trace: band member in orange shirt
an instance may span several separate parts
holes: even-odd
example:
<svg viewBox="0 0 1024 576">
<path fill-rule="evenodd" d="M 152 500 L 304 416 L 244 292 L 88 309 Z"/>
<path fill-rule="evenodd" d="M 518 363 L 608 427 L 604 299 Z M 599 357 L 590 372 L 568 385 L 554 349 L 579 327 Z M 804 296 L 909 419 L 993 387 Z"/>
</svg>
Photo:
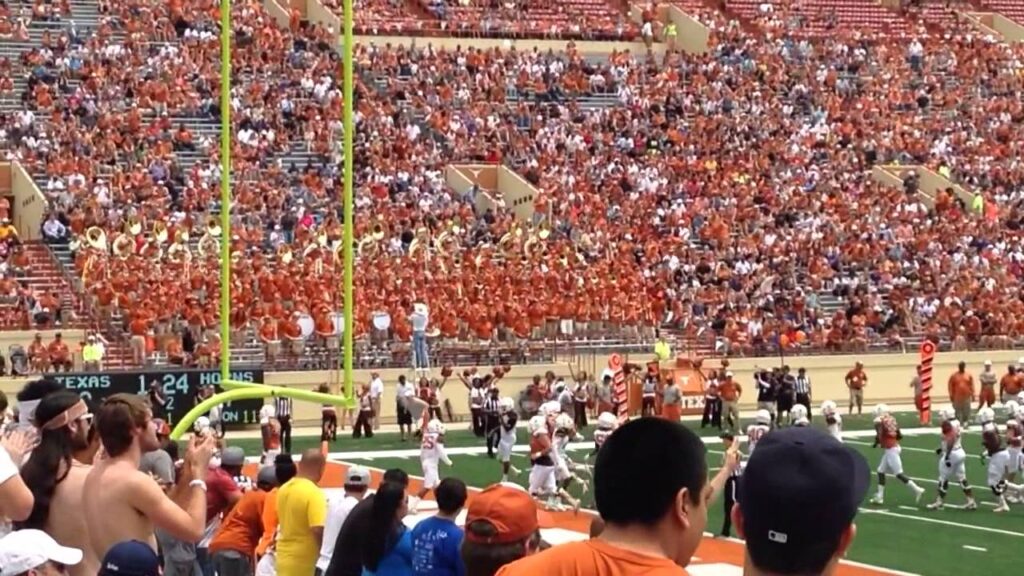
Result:
<svg viewBox="0 0 1024 576">
<path fill-rule="evenodd" d="M 948 390 L 950 399 L 955 411 L 957 419 L 963 424 L 966 429 L 971 421 L 971 406 L 976 396 L 973 376 L 966 372 L 966 364 L 962 360 L 958 365 L 958 370 L 951 375 L 948 382 Z"/>
</svg>

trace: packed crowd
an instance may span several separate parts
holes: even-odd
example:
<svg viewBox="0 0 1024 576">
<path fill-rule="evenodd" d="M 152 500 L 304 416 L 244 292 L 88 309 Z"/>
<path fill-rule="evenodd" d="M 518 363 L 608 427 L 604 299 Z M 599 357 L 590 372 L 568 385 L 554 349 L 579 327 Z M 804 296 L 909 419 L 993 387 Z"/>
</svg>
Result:
<svg viewBox="0 0 1024 576">
<path fill-rule="evenodd" d="M 463 481 L 450 476 L 432 485 L 438 512 L 407 527 L 416 505 L 408 472 L 391 468 L 378 480 L 365 468 L 351 465 L 342 475 L 343 493 L 328 497 L 317 484 L 325 480 L 327 457 L 316 449 L 304 451 L 299 459 L 284 453 L 257 470 L 247 466 L 243 449 L 225 444 L 207 429 L 200 430 L 181 448 L 142 396 L 118 394 L 93 407 L 58 383 L 42 379 L 28 384 L 18 395 L 15 421 L 7 422 L 0 446 L 0 518 L 11 520 L 0 535 L 0 572 L 3 576 L 48 575 L 116 576 L 297 574 L 407 576 L 424 574 L 482 576 L 554 573 L 583 576 L 613 569 L 622 572 L 681 576 L 703 538 L 709 508 L 723 492 L 736 489 L 741 457 L 735 444 L 729 445 L 722 466 L 712 478 L 702 439 L 676 421 L 645 417 L 619 426 L 599 443 L 594 471 L 597 513 L 590 517 L 590 539 L 550 546 L 541 532 L 570 517 L 544 511 L 522 487 L 503 483 L 472 494 Z M 871 482 L 865 458 L 819 429 L 793 427 L 765 434 L 744 468 L 741 492 L 726 496 L 726 512 L 746 539 L 749 574 L 832 574 L 854 536 L 853 518 Z M 771 536 L 784 529 L 790 537 L 781 551 Z M 636 475 L 649 480 L 644 490 L 636 490 Z M 811 520 L 801 510 L 810 506 L 819 511 Z M 810 520 L 814 530 L 794 532 Z M 739 495 L 742 509 L 730 501 Z"/>
<path fill-rule="evenodd" d="M 599 61 L 568 48 L 562 52 L 357 48 L 357 242 L 380 230 L 384 238 L 362 252 L 356 277 L 356 331 L 366 335 L 376 312 L 390 315 L 392 335 L 403 341 L 411 331 L 407 313 L 413 301 L 427 301 L 441 336 L 451 339 L 540 336 L 552 320 L 563 335 L 638 334 L 660 323 L 739 353 L 812 345 L 848 349 L 895 345 L 910 333 L 989 346 L 1013 344 L 1022 336 L 1021 301 L 1014 287 L 1021 273 L 1021 174 L 1018 152 L 1020 48 L 971 35 L 887 37 L 843 31 L 820 41 L 749 32 L 719 16 L 706 16 L 714 49 L 704 56 L 669 54 L 662 59 L 619 52 Z M 98 224 L 115 236 L 131 216 L 200 235 L 208 214 L 217 209 L 217 147 L 175 122 L 176 115 L 218 116 L 216 9 L 209 1 L 156 5 L 139 1 L 115 6 L 108 26 L 82 44 L 34 51 L 23 59 L 38 71 L 26 98 L 38 111 L 32 125 L 12 127 L 13 154 L 46 170 L 52 206 L 78 235 Z M 233 327 L 277 335 L 297 332 L 296 314 L 308 314 L 325 330 L 339 304 L 333 243 L 339 240 L 337 149 L 340 99 L 330 38 L 314 26 L 280 30 L 255 2 L 233 4 L 239 31 L 235 55 L 234 223 Z M 218 321 L 216 260 L 210 255 L 181 260 L 96 258 L 80 249 L 76 265 L 97 305 L 137 335 L 178 317 L 203 331 Z M 501 250 L 496 246 L 517 224 L 507 209 L 474 213 L 474 193 L 456 195 L 444 182 L 444 167 L 452 161 L 502 161 L 540 189 L 533 208 L 553 231 L 540 250 Z M 893 162 L 925 164 L 982 193 L 982 214 L 975 214 L 976 199 L 919 193 L 912 177 L 901 190 L 873 182 L 869 167 Z M 435 238 L 459 224 L 455 250 L 410 250 L 423 233 Z M 293 147 L 314 150 L 325 164 L 289 167 L 276 160 Z M 573 95 L 615 94 L 617 107 L 581 107 Z M 829 291 L 845 299 L 845 309 L 826 314 L 819 299 Z M 206 152 L 203 160 L 186 167 L 175 155 L 184 149 Z M 296 256 L 282 263 L 282 246 Z"/>
<path fill-rule="evenodd" d="M 364 0 L 354 2 L 354 28 L 356 33 L 376 35 L 413 35 L 534 39 L 632 40 L 638 36 L 638 27 L 623 11 L 621 5 L 603 0 L 574 0 L 553 4 L 531 0 Z M 343 4 L 340 0 L 326 0 L 321 3 L 341 18 Z"/>
</svg>

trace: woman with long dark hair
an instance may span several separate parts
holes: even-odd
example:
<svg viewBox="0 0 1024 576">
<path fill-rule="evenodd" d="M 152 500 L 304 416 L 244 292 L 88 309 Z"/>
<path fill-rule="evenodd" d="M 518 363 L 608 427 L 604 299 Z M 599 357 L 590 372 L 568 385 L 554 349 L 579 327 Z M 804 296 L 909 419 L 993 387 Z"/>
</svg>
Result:
<svg viewBox="0 0 1024 576">
<path fill-rule="evenodd" d="M 44 530 L 62 545 L 83 550 L 84 558 L 80 564 L 68 568 L 72 576 L 95 575 L 99 569 L 99 562 L 92 552 L 82 506 L 85 479 L 92 467 L 74 460 L 74 454 L 87 448 L 92 418 L 84 401 L 75 393 L 68 391 L 58 391 L 43 397 L 35 411 L 35 424 L 40 434 L 39 443 L 21 470 L 21 474 L 33 493 L 35 502 L 32 512 L 27 520 L 17 524 L 17 528 L 31 528 Z"/>
<path fill-rule="evenodd" d="M 405 526 L 402 520 L 408 512 L 407 499 L 404 485 L 386 481 L 379 487 L 372 504 L 371 519 L 363 541 L 362 563 L 363 567 L 363 576 L 412 576 L 412 551 L 411 532 Z"/>
</svg>

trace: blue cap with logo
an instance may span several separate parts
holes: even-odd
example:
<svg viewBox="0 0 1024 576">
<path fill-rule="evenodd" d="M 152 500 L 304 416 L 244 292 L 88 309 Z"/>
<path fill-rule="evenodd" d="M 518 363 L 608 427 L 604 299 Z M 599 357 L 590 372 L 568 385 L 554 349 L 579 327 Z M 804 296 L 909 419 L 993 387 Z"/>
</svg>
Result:
<svg viewBox="0 0 1024 576">
<path fill-rule="evenodd" d="M 136 540 L 119 542 L 107 551 L 101 565 L 99 576 L 160 576 L 160 563 L 156 552 L 146 543 Z"/>
</svg>

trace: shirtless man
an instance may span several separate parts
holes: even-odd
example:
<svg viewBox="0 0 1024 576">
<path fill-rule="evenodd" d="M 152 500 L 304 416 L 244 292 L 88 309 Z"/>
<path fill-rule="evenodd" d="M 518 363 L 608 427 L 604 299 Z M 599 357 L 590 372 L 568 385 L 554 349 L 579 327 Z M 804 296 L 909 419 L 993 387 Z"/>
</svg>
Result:
<svg viewBox="0 0 1024 576">
<path fill-rule="evenodd" d="M 146 542 L 156 549 L 154 529 L 158 527 L 179 540 L 197 542 L 203 537 L 206 523 L 206 491 L 205 481 L 210 459 L 216 447 L 216 440 L 212 434 L 193 437 L 188 446 L 181 479 L 176 488 L 166 495 L 153 477 L 138 471 L 141 454 L 160 447 L 148 402 L 142 397 L 129 394 L 116 394 L 104 400 L 96 416 L 96 423 L 107 457 L 95 465 L 86 477 L 83 504 L 92 552 L 101 559 L 113 545 L 126 540 L 138 540 Z"/>
<path fill-rule="evenodd" d="M 99 558 L 92 554 L 82 505 L 83 487 L 91 466 L 76 461 L 73 457 L 74 452 L 87 447 L 92 417 L 85 403 L 75 392 L 59 391 L 48 395 L 41 400 L 36 410 L 35 421 L 40 433 L 40 442 L 22 469 L 22 476 L 33 491 L 35 502 L 32 512 L 22 527 L 43 530 L 63 546 L 83 550 L 82 562 L 68 568 L 70 576 L 93 576 L 100 570 Z"/>
</svg>

